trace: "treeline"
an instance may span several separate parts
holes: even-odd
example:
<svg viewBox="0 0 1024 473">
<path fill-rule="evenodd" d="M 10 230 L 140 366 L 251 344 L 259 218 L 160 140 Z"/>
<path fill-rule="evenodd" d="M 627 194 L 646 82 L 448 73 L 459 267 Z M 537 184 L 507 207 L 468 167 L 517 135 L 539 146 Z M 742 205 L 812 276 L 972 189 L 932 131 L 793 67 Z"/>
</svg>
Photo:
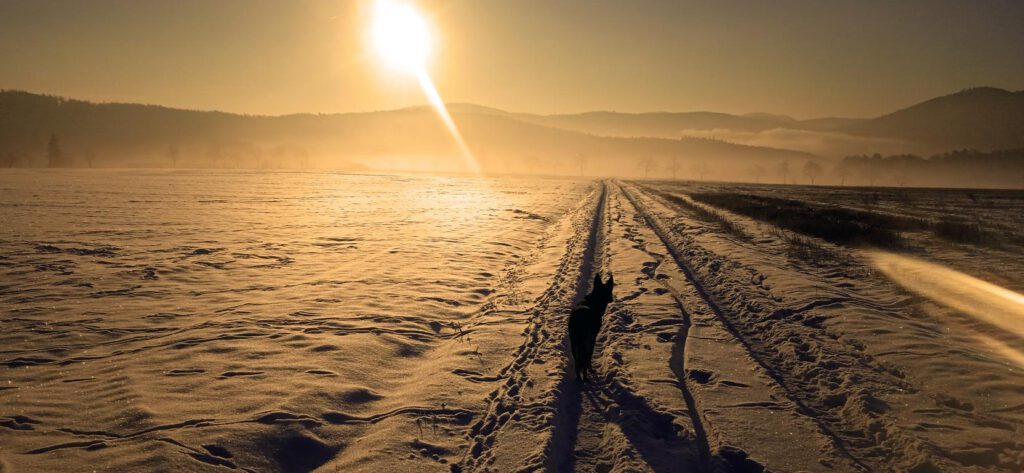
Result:
<svg viewBox="0 0 1024 473">
<path fill-rule="evenodd" d="M 121 152 L 100 147 L 100 153 L 95 147 L 74 142 L 69 146 L 55 133 L 51 133 L 48 139 L 37 143 L 34 150 L 14 149 L 0 149 L 0 168 L 31 167 L 72 168 L 85 168 L 127 165 L 172 168 L 185 167 L 232 168 L 309 168 L 313 166 L 309 150 L 302 145 L 281 145 L 263 146 L 250 142 L 221 142 L 211 141 L 204 144 L 174 145 L 140 151 Z"/>
<path fill-rule="evenodd" d="M 927 158 L 910 154 L 883 156 L 879 154 L 848 156 L 835 165 L 834 173 L 839 185 L 893 186 L 1019 188 L 1024 188 L 1024 149 L 999 150 L 988 152 L 964 149 L 938 154 Z"/>
</svg>

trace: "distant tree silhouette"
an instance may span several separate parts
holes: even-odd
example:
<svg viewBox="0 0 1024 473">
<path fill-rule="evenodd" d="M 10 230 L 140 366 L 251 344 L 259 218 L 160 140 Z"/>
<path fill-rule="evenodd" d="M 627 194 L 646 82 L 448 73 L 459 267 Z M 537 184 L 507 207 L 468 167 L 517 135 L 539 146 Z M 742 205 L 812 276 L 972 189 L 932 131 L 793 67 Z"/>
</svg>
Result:
<svg viewBox="0 0 1024 473">
<path fill-rule="evenodd" d="M 814 185 L 815 179 L 820 175 L 823 170 L 822 166 L 816 162 L 811 160 L 809 160 L 804 163 L 803 170 L 804 175 L 808 177 L 811 185 Z"/>
<path fill-rule="evenodd" d="M 840 178 L 840 185 L 845 187 L 845 181 L 849 174 L 851 170 L 851 166 L 849 161 L 845 159 L 838 164 L 837 164 L 835 169 L 836 173 Z"/>
<path fill-rule="evenodd" d="M 691 167 L 693 173 L 699 177 L 699 180 L 704 180 L 705 175 L 709 173 L 709 167 L 707 163 L 703 161 L 698 161 L 693 163 Z"/>
<path fill-rule="evenodd" d="M 875 183 L 879 176 L 879 169 L 871 164 L 868 164 L 862 168 L 862 175 L 865 180 L 867 180 L 870 187 L 874 187 Z"/>
<path fill-rule="evenodd" d="M 750 172 L 755 178 L 755 182 L 759 184 L 761 176 L 766 172 L 765 167 L 759 164 L 757 164 L 751 167 Z"/>
<path fill-rule="evenodd" d="M 880 168 L 883 164 L 883 159 L 881 155 L 876 153 L 871 156 L 870 160 L 867 164 L 865 171 L 865 176 L 868 180 L 871 187 L 874 187 L 875 181 L 879 179 L 881 172 Z"/>
<path fill-rule="evenodd" d="M 93 149 L 88 149 L 85 154 L 84 158 L 88 167 L 91 168 L 93 167 L 95 159 L 95 153 Z"/>
<path fill-rule="evenodd" d="M 311 167 L 309 151 L 306 147 L 297 145 L 293 147 L 292 151 L 293 159 L 297 162 L 299 167 L 304 168 L 309 168 Z"/>
<path fill-rule="evenodd" d="M 67 165 L 66 160 L 66 156 L 62 150 L 60 144 L 60 142 L 56 134 L 51 134 L 49 141 L 47 154 L 49 167 L 64 167 Z"/>
<path fill-rule="evenodd" d="M 902 163 L 899 165 L 897 165 L 893 172 L 893 176 L 892 177 L 895 184 L 899 187 L 903 187 L 910 182 L 910 173 L 907 165 Z"/>
<path fill-rule="evenodd" d="M 651 170 L 653 166 L 653 160 L 649 157 L 645 157 L 640 159 L 640 165 L 644 172 L 644 179 L 648 178 Z"/>
<path fill-rule="evenodd" d="M 790 170 L 789 169 L 789 162 L 785 160 L 779 162 L 776 166 L 777 170 L 781 176 L 783 185 L 787 184 Z"/>
<path fill-rule="evenodd" d="M 836 173 L 849 173 L 859 176 L 871 186 L 875 186 L 884 177 L 894 185 L 903 187 L 908 185 L 951 186 L 1017 187 L 1021 186 L 1020 178 L 1024 177 L 1024 149 L 1012 149 L 986 152 L 975 150 L 956 150 L 925 158 L 909 154 L 892 155 L 883 157 L 879 154 L 850 156 L 843 159 L 836 167 Z"/>
<path fill-rule="evenodd" d="M 585 154 L 581 153 L 577 153 L 576 158 L 577 163 L 579 168 L 580 175 L 581 177 L 585 175 L 585 170 L 588 162 L 588 158 Z"/>
<path fill-rule="evenodd" d="M 178 148 L 173 145 L 169 146 L 167 151 L 167 155 L 171 162 L 171 168 L 177 168 L 177 164 L 180 153 Z"/>
</svg>

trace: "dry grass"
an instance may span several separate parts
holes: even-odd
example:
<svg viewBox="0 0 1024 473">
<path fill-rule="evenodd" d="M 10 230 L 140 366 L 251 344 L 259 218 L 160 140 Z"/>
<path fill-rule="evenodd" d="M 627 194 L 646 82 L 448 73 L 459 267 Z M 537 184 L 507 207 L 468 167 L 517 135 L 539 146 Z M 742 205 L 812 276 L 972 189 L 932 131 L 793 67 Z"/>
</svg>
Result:
<svg viewBox="0 0 1024 473">
<path fill-rule="evenodd" d="M 691 213 L 699 220 L 716 225 L 727 233 L 741 239 L 746 240 L 750 237 L 724 215 L 720 213 L 700 205 L 696 205 L 683 197 L 655 189 L 648 188 L 648 190 Z"/>
<path fill-rule="evenodd" d="M 899 230 L 919 230 L 927 227 L 927 223 L 920 220 L 861 211 L 841 207 L 807 203 L 802 201 L 735 193 L 696 193 L 691 195 L 694 200 L 710 205 L 722 208 L 801 234 L 817 237 L 832 243 L 853 246 L 870 246 L 894 249 L 906 247 L 906 242 L 900 234 Z"/>
</svg>

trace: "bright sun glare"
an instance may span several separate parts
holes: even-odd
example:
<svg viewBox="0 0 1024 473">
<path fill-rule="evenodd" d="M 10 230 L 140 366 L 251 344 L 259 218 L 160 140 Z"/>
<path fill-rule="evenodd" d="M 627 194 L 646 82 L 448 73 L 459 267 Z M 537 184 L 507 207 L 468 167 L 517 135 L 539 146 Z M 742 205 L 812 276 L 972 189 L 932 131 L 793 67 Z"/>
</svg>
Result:
<svg viewBox="0 0 1024 473">
<path fill-rule="evenodd" d="M 480 167 L 458 129 L 427 71 L 426 62 L 431 50 L 431 36 L 425 17 L 411 6 L 394 0 L 377 0 L 371 31 L 376 52 L 383 61 L 393 68 L 414 74 L 428 100 L 450 133 L 458 148 L 466 170 L 472 173 L 480 173 Z"/>
<path fill-rule="evenodd" d="M 390 66 L 408 72 L 418 72 L 424 68 L 431 46 L 431 40 L 427 24 L 422 15 L 411 6 L 386 0 L 377 1 L 375 10 L 372 31 L 373 41 L 378 55 Z"/>
</svg>

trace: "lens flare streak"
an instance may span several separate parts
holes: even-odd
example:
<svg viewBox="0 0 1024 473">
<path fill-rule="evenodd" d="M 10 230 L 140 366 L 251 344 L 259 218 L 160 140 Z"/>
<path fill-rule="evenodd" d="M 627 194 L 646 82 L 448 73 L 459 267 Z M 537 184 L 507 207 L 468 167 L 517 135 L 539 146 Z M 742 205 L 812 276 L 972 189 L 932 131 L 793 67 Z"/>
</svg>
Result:
<svg viewBox="0 0 1024 473">
<path fill-rule="evenodd" d="M 977 320 L 999 328 L 1011 335 L 1024 339 L 1024 295 L 963 273 L 940 265 L 886 252 L 876 252 L 869 255 L 873 265 L 893 281 L 911 291 L 970 316 Z M 978 333 L 976 337 L 983 345 L 1024 367 L 1024 353 L 990 336 Z"/>
<path fill-rule="evenodd" d="M 459 149 L 461 159 L 468 172 L 479 174 L 481 170 L 479 165 L 461 134 L 432 81 L 425 69 L 421 68 L 417 70 L 417 78 L 422 89 L 431 105 L 450 133 Z"/>
</svg>

